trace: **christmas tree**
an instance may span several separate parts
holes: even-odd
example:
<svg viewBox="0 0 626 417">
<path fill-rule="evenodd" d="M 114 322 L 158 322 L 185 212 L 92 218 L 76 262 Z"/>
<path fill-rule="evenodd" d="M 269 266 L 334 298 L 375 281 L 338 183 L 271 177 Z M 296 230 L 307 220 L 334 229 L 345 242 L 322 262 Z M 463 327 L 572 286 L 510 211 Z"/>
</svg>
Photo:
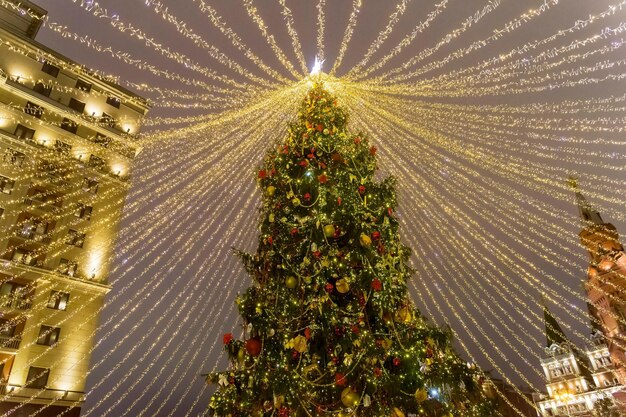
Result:
<svg viewBox="0 0 626 417">
<path fill-rule="evenodd" d="M 220 385 L 210 402 L 211 414 L 221 416 L 403 416 L 408 413 L 430 416 L 471 416 L 488 415 L 487 404 L 482 402 L 476 367 L 469 366 L 453 351 L 450 333 L 428 324 L 410 300 L 406 284 L 412 273 L 406 265 L 410 252 L 401 242 L 395 215 L 396 200 L 392 176 L 381 181 L 375 179 L 376 149 L 363 134 L 350 134 L 346 128 L 348 115 L 324 86 L 323 75 L 319 75 L 303 101 L 297 119 L 291 126 L 286 140 L 270 150 L 258 174 L 258 183 L 263 193 L 259 245 L 256 254 L 239 253 L 255 284 L 236 300 L 246 331 L 245 340 L 235 340 L 229 332 L 223 340 L 231 362 L 231 370 L 209 375 L 208 380 Z"/>
</svg>

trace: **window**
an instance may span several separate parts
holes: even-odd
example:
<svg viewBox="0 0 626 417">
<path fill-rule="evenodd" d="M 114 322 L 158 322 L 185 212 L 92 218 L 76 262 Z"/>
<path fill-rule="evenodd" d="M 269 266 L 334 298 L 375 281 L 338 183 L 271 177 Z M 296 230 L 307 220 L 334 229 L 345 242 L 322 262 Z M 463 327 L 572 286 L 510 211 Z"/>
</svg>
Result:
<svg viewBox="0 0 626 417">
<path fill-rule="evenodd" d="M 101 118 L 99 122 L 106 126 L 111 128 L 115 127 L 115 120 L 112 116 L 105 113 L 103 113 Z"/>
<path fill-rule="evenodd" d="M 78 79 L 76 83 L 75 88 L 76 88 L 85 92 L 90 92 L 92 86 L 93 85 L 81 79 Z"/>
<path fill-rule="evenodd" d="M 55 150 L 60 153 L 64 155 L 69 155 L 72 147 L 71 145 L 66 143 L 59 140 L 56 140 L 55 145 Z"/>
<path fill-rule="evenodd" d="M 53 65 L 46 61 L 43 65 L 42 68 L 42 72 L 46 73 L 56 78 L 60 72 L 60 68 L 54 65 Z"/>
<path fill-rule="evenodd" d="M 44 368 L 30 366 L 26 382 L 25 387 L 28 388 L 44 389 L 48 381 L 49 373 L 49 368 Z"/>
<path fill-rule="evenodd" d="M 19 232 L 20 236 L 27 239 L 31 239 L 40 240 L 42 235 L 43 235 L 47 232 L 48 224 L 44 222 L 37 220 L 29 219 L 24 221 Z"/>
<path fill-rule="evenodd" d="M 23 139 L 32 140 L 34 136 L 36 130 L 28 128 L 20 124 L 18 124 L 14 133 L 15 136 L 21 139 Z"/>
<path fill-rule="evenodd" d="M 92 179 L 88 178 L 84 178 L 83 181 L 82 186 L 82 190 L 86 192 L 88 192 L 92 194 L 96 194 L 97 193 L 99 184 L 97 180 Z"/>
<path fill-rule="evenodd" d="M 71 98 L 69 103 L 69 107 L 76 111 L 80 113 L 83 113 L 85 107 L 85 103 L 80 101 L 73 98 Z"/>
<path fill-rule="evenodd" d="M 118 97 L 112 96 L 108 96 L 110 97 L 107 97 L 106 103 L 114 107 L 119 109 L 120 107 L 121 101 Z"/>
<path fill-rule="evenodd" d="M 67 118 L 64 118 L 60 126 L 63 129 L 72 133 L 76 133 L 78 128 L 78 125 L 73 121 Z"/>
<path fill-rule="evenodd" d="M 3 176 L 0 176 L 0 192 L 6 194 L 11 194 L 12 191 L 14 186 L 15 181 Z"/>
<path fill-rule="evenodd" d="M 21 167 L 26 157 L 26 155 L 25 154 L 20 152 L 13 149 L 7 149 L 4 155 L 3 160 L 5 162 L 9 164 L 14 166 Z"/>
<path fill-rule="evenodd" d="M 94 141 L 95 143 L 100 145 L 104 147 L 104 148 L 108 148 L 112 140 L 109 138 L 99 133 L 97 133 L 95 138 Z"/>
<path fill-rule="evenodd" d="M 77 265 L 77 263 L 61 257 L 59 267 L 58 269 L 61 274 L 67 275 L 73 277 L 76 275 Z"/>
<path fill-rule="evenodd" d="M 93 207 L 80 203 L 78 203 L 76 209 L 74 213 L 75 217 L 80 218 L 87 220 L 90 220 L 93 208 Z"/>
<path fill-rule="evenodd" d="M 43 114 L 44 110 L 44 108 L 29 101 L 28 101 L 25 106 L 24 111 L 26 113 L 37 118 L 41 118 Z"/>
<path fill-rule="evenodd" d="M 52 87 L 44 84 L 41 82 L 37 82 L 33 88 L 33 92 L 34 91 L 38 93 L 47 97 L 49 97 L 50 93 L 51 93 Z"/>
<path fill-rule="evenodd" d="M 68 234 L 65 241 L 66 243 L 67 244 L 75 246 L 81 248 L 83 247 L 86 235 L 85 234 L 78 231 L 77 230 L 69 229 Z"/>
<path fill-rule="evenodd" d="M 88 166 L 91 167 L 99 169 L 104 169 L 105 167 L 105 161 L 101 158 L 94 155 L 91 155 L 88 162 Z"/>
<path fill-rule="evenodd" d="M 50 296 L 47 306 L 49 308 L 60 310 L 66 310 L 67 304 L 69 300 L 69 293 L 58 291 L 52 290 Z"/>
<path fill-rule="evenodd" d="M 21 248 L 17 248 L 13 253 L 12 257 L 12 261 L 23 264 L 31 266 L 35 266 L 38 262 L 36 255 L 31 251 Z"/>
<path fill-rule="evenodd" d="M 14 336 L 15 335 L 16 325 L 9 320 L 2 318 L 0 318 L 0 337 L 4 336 L 4 338 L 10 338 Z"/>
<path fill-rule="evenodd" d="M 0 289 L 0 296 L 3 302 L 1 306 L 7 307 L 11 305 L 12 299 L 26 299 L 26 286 L 12 281 L 6 281 L 1 284 Z"/>
<path fill-rule="evenodd" d="M 37 339 L 37 344 L 41 345 L 52 346 L 56 344 L 58 340 L 60 332 L 60 328 L 53 327 L 45 325 L 42 325 L 40 329 L 39 335 Z"/>
</svg>

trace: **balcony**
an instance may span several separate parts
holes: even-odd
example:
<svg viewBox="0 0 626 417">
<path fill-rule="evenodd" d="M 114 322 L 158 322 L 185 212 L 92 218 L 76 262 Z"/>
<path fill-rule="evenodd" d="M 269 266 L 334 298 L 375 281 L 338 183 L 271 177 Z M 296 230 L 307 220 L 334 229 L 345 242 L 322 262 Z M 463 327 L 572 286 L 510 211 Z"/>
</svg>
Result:
<svg viewBox="0 0 626 417">
<path fill-rule="evenodd" d="M 71 403 L 74 405 L 84 402 L 84 392 L 55 389 L 49 387 L 37 388 L 32 388 L 16 385 L 5 384 L 0 384 L 0 395 L 7 395 L 9 399 L 14 398 L 22 400 L 31 400 L 34 398 L 38 400 L 48 400 L 53 401 L 59 405 L 65 405 Z"/>
<path fill-rule="evenodd" d="M 17 227 L 15 235 L 16 237 L 20 238 L 41 244 L 49 244 L 51 241 L 51 236 L 47 233 L 38 233 L 31 228 L 21 226 L 23 227 Z"/>
<path fill-rule="evenodd" d="M 50 91 L 43 85 L 37 86 L 36 84 L 31 87 L 22 83 L 22 81 L 10 76 L 6 81 L 6 84 L 11 87 L 30 94 L 35 93 L 35 97 L 44 103 L 50 105 L 63 112 L 70 114 L 80 121 L 99 129 L 107 133 L 133 140 L 135 136 L 124 131 L 121 126 L 114 126 L 105 118 L 87 115 L 83 112 L 78 111 L 71 101 L 73 95 L 56 91 Z"/>
<path fill-rule="evenodd" d="M 32 301 L 28 298 L 23 297 L 14 295 L 9 295 L 3 294 L 5 295 L 0 295 L 0 307 L 21 310 L 27 310 L 31 309 L 32 305 Z"/>
<path fill-rule="evenodd" d="M 16 336 L 12 336 L 0 335 L 0 349 L 3 349 L 2 348 L 15 350 L 19 349 L 19 348 L 21 342 L 21 338 Z"/>
</svg>

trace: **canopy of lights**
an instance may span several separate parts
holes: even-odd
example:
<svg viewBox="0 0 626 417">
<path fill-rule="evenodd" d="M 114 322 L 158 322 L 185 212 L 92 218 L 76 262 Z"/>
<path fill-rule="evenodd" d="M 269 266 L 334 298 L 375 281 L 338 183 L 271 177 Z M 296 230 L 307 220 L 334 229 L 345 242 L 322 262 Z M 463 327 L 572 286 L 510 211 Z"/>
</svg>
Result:
<svg viewBox="0 0 626 417">
<path fill-rule="evenodd" d="M 96 331 L 88 398 L 82 416 L 197 416 L 206 409 L 212 389 L 201 375 L 227 366 L 220 335 L 237 327 L 236 295 L 252 284 L 232 248 L 255 251 L 260 193 L 254 177 L 267 149 L 284 138 L 315 73 L 350 113 L 351 130 L 364 132 L 378 149 L 381 174 L 397 177 L 401 237 L 412 250 L 411 266 L 416 270 L 410 288 L 417 306 L 431 321 L 452 327 L 460 354 L 507 383 L 544 391 L 545 378 L 539 362 L 545 347 L 543 304 L 548 306 L 571 338 L 582 346 L 592 342 L 583 284 L 589 259 L 579 241 L 580 221 L 568 178 L 575 177 L 582 192 L 604 218 L 626 234 L 626 162 L 625 1 L 509 0 L 451 0 L 376 2 L 362 0 L 297 2 L 293 0 L 220 2 L 212 0 L 195 0 L 184 3 L 153 0 L 117 2 L 114 9 L 104 1 L 69 0 L 58 2 L 90 23 L 62 22 L 51 6 L 43 31 L 62 40 L 66 51 L 82 51 L 120 67 L 100 74 L 150 99 L 152 107 L 138 138 L 143 149 L 136 160 L 110 278 L 113 287 Z M 109 45 L 107 34 L 128 44 Z"/>
</svg>

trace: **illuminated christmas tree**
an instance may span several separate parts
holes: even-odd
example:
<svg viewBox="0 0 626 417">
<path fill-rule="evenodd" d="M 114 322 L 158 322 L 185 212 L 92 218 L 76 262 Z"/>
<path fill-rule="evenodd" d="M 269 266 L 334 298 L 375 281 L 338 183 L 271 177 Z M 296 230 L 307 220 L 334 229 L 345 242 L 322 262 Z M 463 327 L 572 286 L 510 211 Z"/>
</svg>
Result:
<svg viewBox="0 0 626 417">
<path fill-rule="evenodd" d="M 477 370 L 460 359 L 451 347 L 451 333 L 428 324 L 410 301 L 407 284 L 412 272 L 406 265 L 410 251 L 401 242 L 395 213 L 396 201 L 393 178 L 375 181 L 376 150 L 362 134 L 351 134 L 346 130 L 347 114 L 323 85 L 322 76 L 318 76 L 303 102 L 286 140 L 270 150 L 258 174 L 258 183 L 263 193 L 259 245 L 256 255 L 239 253 L 255 283 L 237 301 L 246 331 L 246 340 L 235 340 L 229 332 L 223 340 L 231 362 L 231 370 L 209 375 L 209 380 L 220 385 L 210 402 L 211 413 L 220 416 L 403 416 L 409 413 L 431 416 L 472 416 L 489 415 L 487 403 L 482 402 Z"/>
</svg>

